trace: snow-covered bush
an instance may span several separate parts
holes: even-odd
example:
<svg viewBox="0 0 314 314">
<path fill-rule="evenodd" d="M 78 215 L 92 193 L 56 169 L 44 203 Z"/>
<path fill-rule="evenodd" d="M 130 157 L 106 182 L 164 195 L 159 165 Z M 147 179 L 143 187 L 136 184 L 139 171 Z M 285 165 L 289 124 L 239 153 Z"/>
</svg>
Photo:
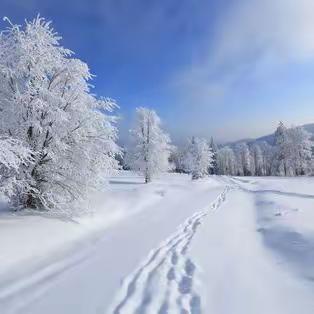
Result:
<svg viewBox="0 0 314 314">
<path fill-rule="evenodd" d="M 130 168 L 143 174 L 146 183 L 150 182 L 154 175 L 169 170 L 169 158 L 171 150 L 170 139 L 168 135 L 161 129 L 161 121 L 155 111 L 142 107 L 136 109 L 136 119 L 134 127 L 130 132 L 131 134 L 131 140 L 128 155 L 128 163 Z"/>
<path fill-rule="evenodd" d="M 186 148 L 184 158 L 185 170 L 192 175 L 192 179 L 198 179 L 203 177 L 207 175 L 209 170 L 212 166 L 213 154 L 206 140 L 202 138 L 193 137 L 189 142 Z"/>
<path fill-rule="evenodd" d="M 172 169 L 174 172 L 181 173 L 185 173 L 186 171 L 184 163 L 185 151 L 182 147 L 173 147 L 172 151 L 170 155 L 169 160 L 170 164 L 172 164 Z"/>
<path fill-rule="evenodd" d="M 17 168 L 16 181 L 23 184 L 12 184 L 9 194 L 12 205 L 20 208 L 51 209 L 70 208 L 73 201 L 82 199 L 91 188 L 96 188 L 103 185 L 104 174 L 116 167 L 117 163 L 114 158 L 118 148 L 115 142 L 117 135 L 117 131 L 114 125 L 115 118 L 105 113 L 110 112 L 116 107 L 115 102 L 109 99 L 97 99 L 90 91 L 90 85 L 88 81 L 92 78 L 88 66 L 78 59 L 73 58 L 73 53 L 60 45 L 60 37 L 56 34 L 48 22 L 42 18 L 38 17 L 30 22 L 26 21 L 24 27 L 12 24 L 0 34 L 0 131 L 3 136 L 7 136 L 19 141 L 28 150 L 32 151 L 33 162 L 25 162 Z"/>
</svg>

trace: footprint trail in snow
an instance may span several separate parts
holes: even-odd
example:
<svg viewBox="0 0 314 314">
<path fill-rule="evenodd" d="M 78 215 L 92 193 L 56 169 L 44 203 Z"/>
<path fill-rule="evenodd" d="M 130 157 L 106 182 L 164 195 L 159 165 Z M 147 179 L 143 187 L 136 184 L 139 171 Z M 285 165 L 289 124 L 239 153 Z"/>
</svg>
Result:
<svg viewBox="0 0 314 314">
<path fill-rule="evenodd" d="M 227 192 L 232 188 L 228 185 L 225 189 L 209 207 L 194 214 L 178 227 L 177 231 L 159 246 L 152 250 L 144 262 L 132 273 L 125 279 L 113 305 L 108 313 L 113 314 L 165 314 L 169 313 L 192 314 L 201 314 L 201 301 L 200 297 L 195 290 L 194 278 L 196 267 L 191 258 L 187 254 L 192 240 L 199 226 L 207 214 L 212 210 L 217 210 L 225 200 Z"/>
</svg>

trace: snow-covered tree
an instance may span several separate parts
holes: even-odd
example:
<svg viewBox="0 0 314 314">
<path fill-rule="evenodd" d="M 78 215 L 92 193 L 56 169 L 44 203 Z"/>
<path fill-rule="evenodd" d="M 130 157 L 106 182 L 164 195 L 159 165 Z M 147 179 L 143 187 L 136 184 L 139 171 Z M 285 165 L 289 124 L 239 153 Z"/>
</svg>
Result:
<svg viewBox="0 0 314 314">
<path fill-rule="evenodd" d="M 194 137 L 189 141 L 185 151 L 184 162 L 186 171 L 192 175 L 192 179 L 198 179 L 203 177 L 208 174 L 209 167 L 212 167 L 213 154 L 206 140 L 206 139 Z"/>
<path fill-rule="evenodd" d="M 250 149 L 252 158 L 254 165 L 254 174 L 258 176 L 261 176 L 266 175 L 266 170 L 264 169 L 263 156 L 262 151 L 258 143 L 254 143 Z"/>
<path fill-rule="evenodd" d="M 275 151 L 274 155 L 275 161 L 273 165 L 273 174 L 278 175 L 286 176 L 288 175 L 292 175 L 291 153 L 290 148 L 291 150 L 291 147 L 288 134 L 287 129 L 283 123 L 284 122 L 280 122 L 276 130 L 274 135 L 275 137 Z"/>
<path fill-rule="evenodd" d="M 236 169 L 237 171 L 236 164 L 236 160 L 234 152 L 231 147 L 226 146 L 218 150 L 217 155 L 217 162 L 218 174 L 223 175 L 236 175 Z"/>
<path fill-rule="evenodd" d="M 213 137 L 212 136 L 209 145 L 210 148 L 212 153 L 212 165 L 209 169 L 209 173 L 212 174 L 218 174 L 218 170 L 217 159 L 218 148 L 214 141 Z"/>
<path fill-rule="evenodd" d="M 290 163 L 293 170 L 294 175 L 304 175 L 310 172 L 312 153 L 312 143 L 310 140 L 310 134 L 301 127 L 293 127 L 289 129 L 288 128 L 287 132 L 290 148 L 289 150 L 291 162 Z"/>
<path fill-rule="evenodd" d="M 248 145 L 245 143 L 240 143 L 236 145 L 235 150 L 236 157 L 237 163 L 237 174 L 241 176 L 241 175 L 248 176 L 252 175 L 254 172 L 254 166 L 251 154 Z"/>
<path fill-rule="evenodd" d="M 113 124 L 115 119 L 105 112 L 112 112 L 116 105 L 111 99 L 97 99 L 90 91 L 89 81 L 92 77 L 87 65 L 78 59 L 72 58 L 73 52 L 60 46 L 60 38 L 43 18 L 38 17 L 30 22 L 26 21 L 24 27 L 12 24 L 0 34 L 0 131 L 3 136 L 7 136 L 19 141 L 28 150 L 32 151 L 33 162 L 21 164 L 17 172 L 17 182 L 24 184 L 12 184 L 11 197 L 11 204 L 16 207 L 42 209 L 62 209 L 69 208 L 73 201 L 82 199 L 91 188 L 97 188 L 103 185 L 104 174 L 118 166 L 114 156 L 118 149 L 115 141 L 117 137 L 117 130 Z"/>
<path fill-rule="evenodd" d="M 136 109 L 136 119 L 134 128 L 131 131 L 131 143 L 128 156 L 128 161 L 130 166 L 133 170 L 138 171 L 144 175 L 145 181 L 147 183 L 151 181 L 154 175 L 169 170 L 169 158 L 171 150 L 170 139 L 168 135 L 161 129 L 161 121 L 155 111 L 142 107 Z"/>
<path fill-rule="evenodd" d="M 272 175 L 272 172 L 274 160 L 274 147 L 270 145 L 266 142 L 264 141 L 262 141 L 258 143 L 258 145 L 261 151 L 262 161 L 262 174 L 260 175 L 264 175 L 268 176 Z"/>
<path fill-rule="evenodd" d="M 312 153 L 312 144 L 310 140 L 310 134 L 301 127 L 286 128 L 281 121 L 275 133 L 275 146 L 273 174 L 282 175 L 287 176 L 308 174 L 310 172 Z"/>
</svg>

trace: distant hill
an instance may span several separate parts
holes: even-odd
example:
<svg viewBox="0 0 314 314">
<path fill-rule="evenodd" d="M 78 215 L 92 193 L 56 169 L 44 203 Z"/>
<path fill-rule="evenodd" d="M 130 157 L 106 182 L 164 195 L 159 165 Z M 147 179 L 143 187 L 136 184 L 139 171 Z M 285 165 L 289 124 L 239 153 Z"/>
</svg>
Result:
<svg viewBox="0 0 314 314">
<path fill-rule="evenodd" d="M 264 141 L 271 145 L 275 144 L 274 143 L 274 134 L 269 134 L 271 135 L 267 135 L 256 139 L 254 140 L 258 142 L 260 141 Z M 303 128 L 312 135 L 312 140 L 314 140 L 314 123 L 310 124 L 308 124 L 302 125 Z"/>
<path fill-rule="evenodd" d="M 224 145 L 225 146 L 227 145 L 232 147 L 240 143 L 245 143 L 252 144 L 255 142 L 262 142 L 262 141 L 266 142 L 271 145 L 274 145 L 274 133 L 272 134 L 267 135 L 254 139 L 244 139 L 240 140 Z M 312 141 L 314 141 L 314 123 L 310 124 L 308 124 L 302 125 L 303 128 L 312 135 Z"/>
</svg>

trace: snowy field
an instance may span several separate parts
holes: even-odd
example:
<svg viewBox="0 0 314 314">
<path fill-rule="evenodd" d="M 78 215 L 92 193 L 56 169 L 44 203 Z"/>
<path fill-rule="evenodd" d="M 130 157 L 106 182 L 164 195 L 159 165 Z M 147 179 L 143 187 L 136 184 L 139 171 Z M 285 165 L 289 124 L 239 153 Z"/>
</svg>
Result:
<svg viewBox="0 0 314 314">
<path fill-rule="evenodd" d="M 187 175 L 167 174 L 147 185 L 143 184 L 143 179 L 129 172 L 121 172 L 118 176 L 111 178 L 107 193 L 92 196 L 93 212 L 71 220 L 44 215 L 35 215 L 30 213 L 16 214 L 7 211 L 4 202 L 0 208 L 0 313 L 51 314 L 147 313 L 244 314 L 313 314 L 314 307 L 314 178 L 211 177 L 193 182 Z"/>
</svg>

